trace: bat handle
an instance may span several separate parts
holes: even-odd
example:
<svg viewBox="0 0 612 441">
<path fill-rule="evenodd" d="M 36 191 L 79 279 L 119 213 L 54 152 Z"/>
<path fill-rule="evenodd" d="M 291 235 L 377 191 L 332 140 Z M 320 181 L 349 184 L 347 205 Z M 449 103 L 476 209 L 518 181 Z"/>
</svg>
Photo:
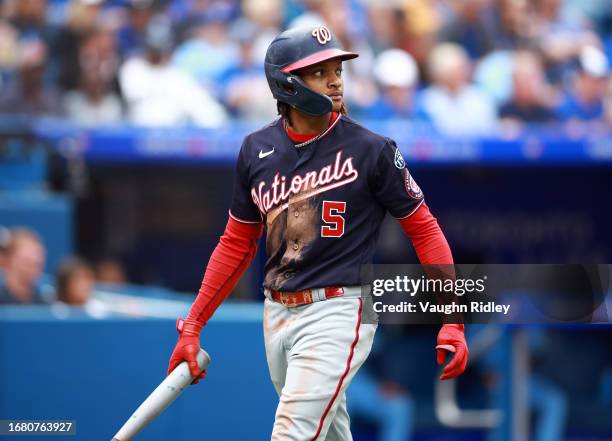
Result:
<svg viewBox="0 0 612 441">
<path fill-rule="evenodd" d="M 120 430 L 115 435 L 111 441 L 129 441 L 163 411 L 167 407 L 190 385 L 194 378 L 190 373 L 187 362 L 183 361 L 176 367 L 136 410 Z M 210 356 L 201 348 L 196 358 L 200 371 L 205 370 L 210 362 Z"/>
</svg>

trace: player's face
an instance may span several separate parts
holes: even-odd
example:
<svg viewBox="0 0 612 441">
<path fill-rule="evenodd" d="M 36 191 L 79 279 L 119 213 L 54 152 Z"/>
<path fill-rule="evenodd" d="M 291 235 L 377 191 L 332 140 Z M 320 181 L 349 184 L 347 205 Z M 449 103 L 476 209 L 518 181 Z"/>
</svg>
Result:
<svg viewBox="0 0 612 441">
<path fill-rule="evenodd" d="M 332 111 L 339 112 L 342 106 L 343 100 L 342 60 L 332 59 L 302 69 L 296 72 L 308 87 L 318 93 L 328 96 L 332 99 L 333 106 Z"/>
</svg>

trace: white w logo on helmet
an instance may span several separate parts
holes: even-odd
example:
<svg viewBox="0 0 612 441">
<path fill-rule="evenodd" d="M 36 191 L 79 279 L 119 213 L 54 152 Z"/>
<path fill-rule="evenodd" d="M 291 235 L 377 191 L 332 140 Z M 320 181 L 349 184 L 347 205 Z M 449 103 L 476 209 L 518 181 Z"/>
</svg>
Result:
<svg viewBox="0 0 612 441">
<path fill-rule="evenodd" d="M 322 46 L 330 41 L 332 36 L 331 32 L 328 28 L 324 26 L 319 26 L 321 27 L 315 28 L 312 32 L 312 36 L 317 39 L 317 40 Z"/>
</svg>

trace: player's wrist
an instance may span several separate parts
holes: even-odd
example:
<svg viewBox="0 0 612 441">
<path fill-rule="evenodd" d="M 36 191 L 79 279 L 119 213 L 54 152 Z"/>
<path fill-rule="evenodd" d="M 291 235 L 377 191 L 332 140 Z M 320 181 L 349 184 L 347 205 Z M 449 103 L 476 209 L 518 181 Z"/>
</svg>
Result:
<svg viewBox="0 0 612 441">
<path fill-rule="evenodd" d="M 464 324 L 445 324 L 441 327 L 446 328 L 453 328 L 459 330 L 459 331 L 464 332 Z"/>
<path fill-rule="evenodd" d="M 178 317 L 176 325 L 177 330 L 181 336 L 190 336 L 199 337 L 203 328 L 204 324 L 194 319 L 186 318 L 187 319 L 179 318 Z"/>
</svg>

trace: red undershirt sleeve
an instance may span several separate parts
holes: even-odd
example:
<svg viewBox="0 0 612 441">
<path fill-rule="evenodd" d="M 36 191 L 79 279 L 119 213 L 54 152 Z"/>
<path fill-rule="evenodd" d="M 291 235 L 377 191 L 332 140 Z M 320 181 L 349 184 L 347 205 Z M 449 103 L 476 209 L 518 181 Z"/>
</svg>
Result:
<svg viewBox="0 0 612 441">
<path fill-rule="evenodd" d="M 421 265 L 425 265 L 424 269 L 427 277 L 432 279 L 455 280 L 455 273 L 452 254 L 448 243 L 435 218 L 431 213 L 427 205 L 423 203 L 412 215 L 399 221 L 404 231 L 410 238 L 415 249 Z M 442 322 L 446 324 L 460 324 L 464 322 L 461 314 L 442 315 Z M 456 297 L 443 295 L 442 293 L 435 293 L 435 297 L 438 304 L 445 305 L 456 303 Z"/>
<path fill-rule="evenodd" d="M 218 307 L 232 291 L 255 256 L 258 242 L 262 235 L 263 229 L 263 223 L 249 224 L 240 222 L 230 217 L 225 230 L 211 256 L 205 271 L 199 292 L 190 310 L 188 319 L 194 320 L 203 325 L 208 321 Z"/>
<path fill-rule="evenodd" d="M 404 219 L 399 220 L 401 226 L 406 234 L 411 240 L 421 264 L 453 264 L 453 258 L 450 248 L 446 239 L 438 224 L 437 220 L 431 213 L 427 205 L 423 202 L 420 207 L 410 216 Z"/>
</svg>

